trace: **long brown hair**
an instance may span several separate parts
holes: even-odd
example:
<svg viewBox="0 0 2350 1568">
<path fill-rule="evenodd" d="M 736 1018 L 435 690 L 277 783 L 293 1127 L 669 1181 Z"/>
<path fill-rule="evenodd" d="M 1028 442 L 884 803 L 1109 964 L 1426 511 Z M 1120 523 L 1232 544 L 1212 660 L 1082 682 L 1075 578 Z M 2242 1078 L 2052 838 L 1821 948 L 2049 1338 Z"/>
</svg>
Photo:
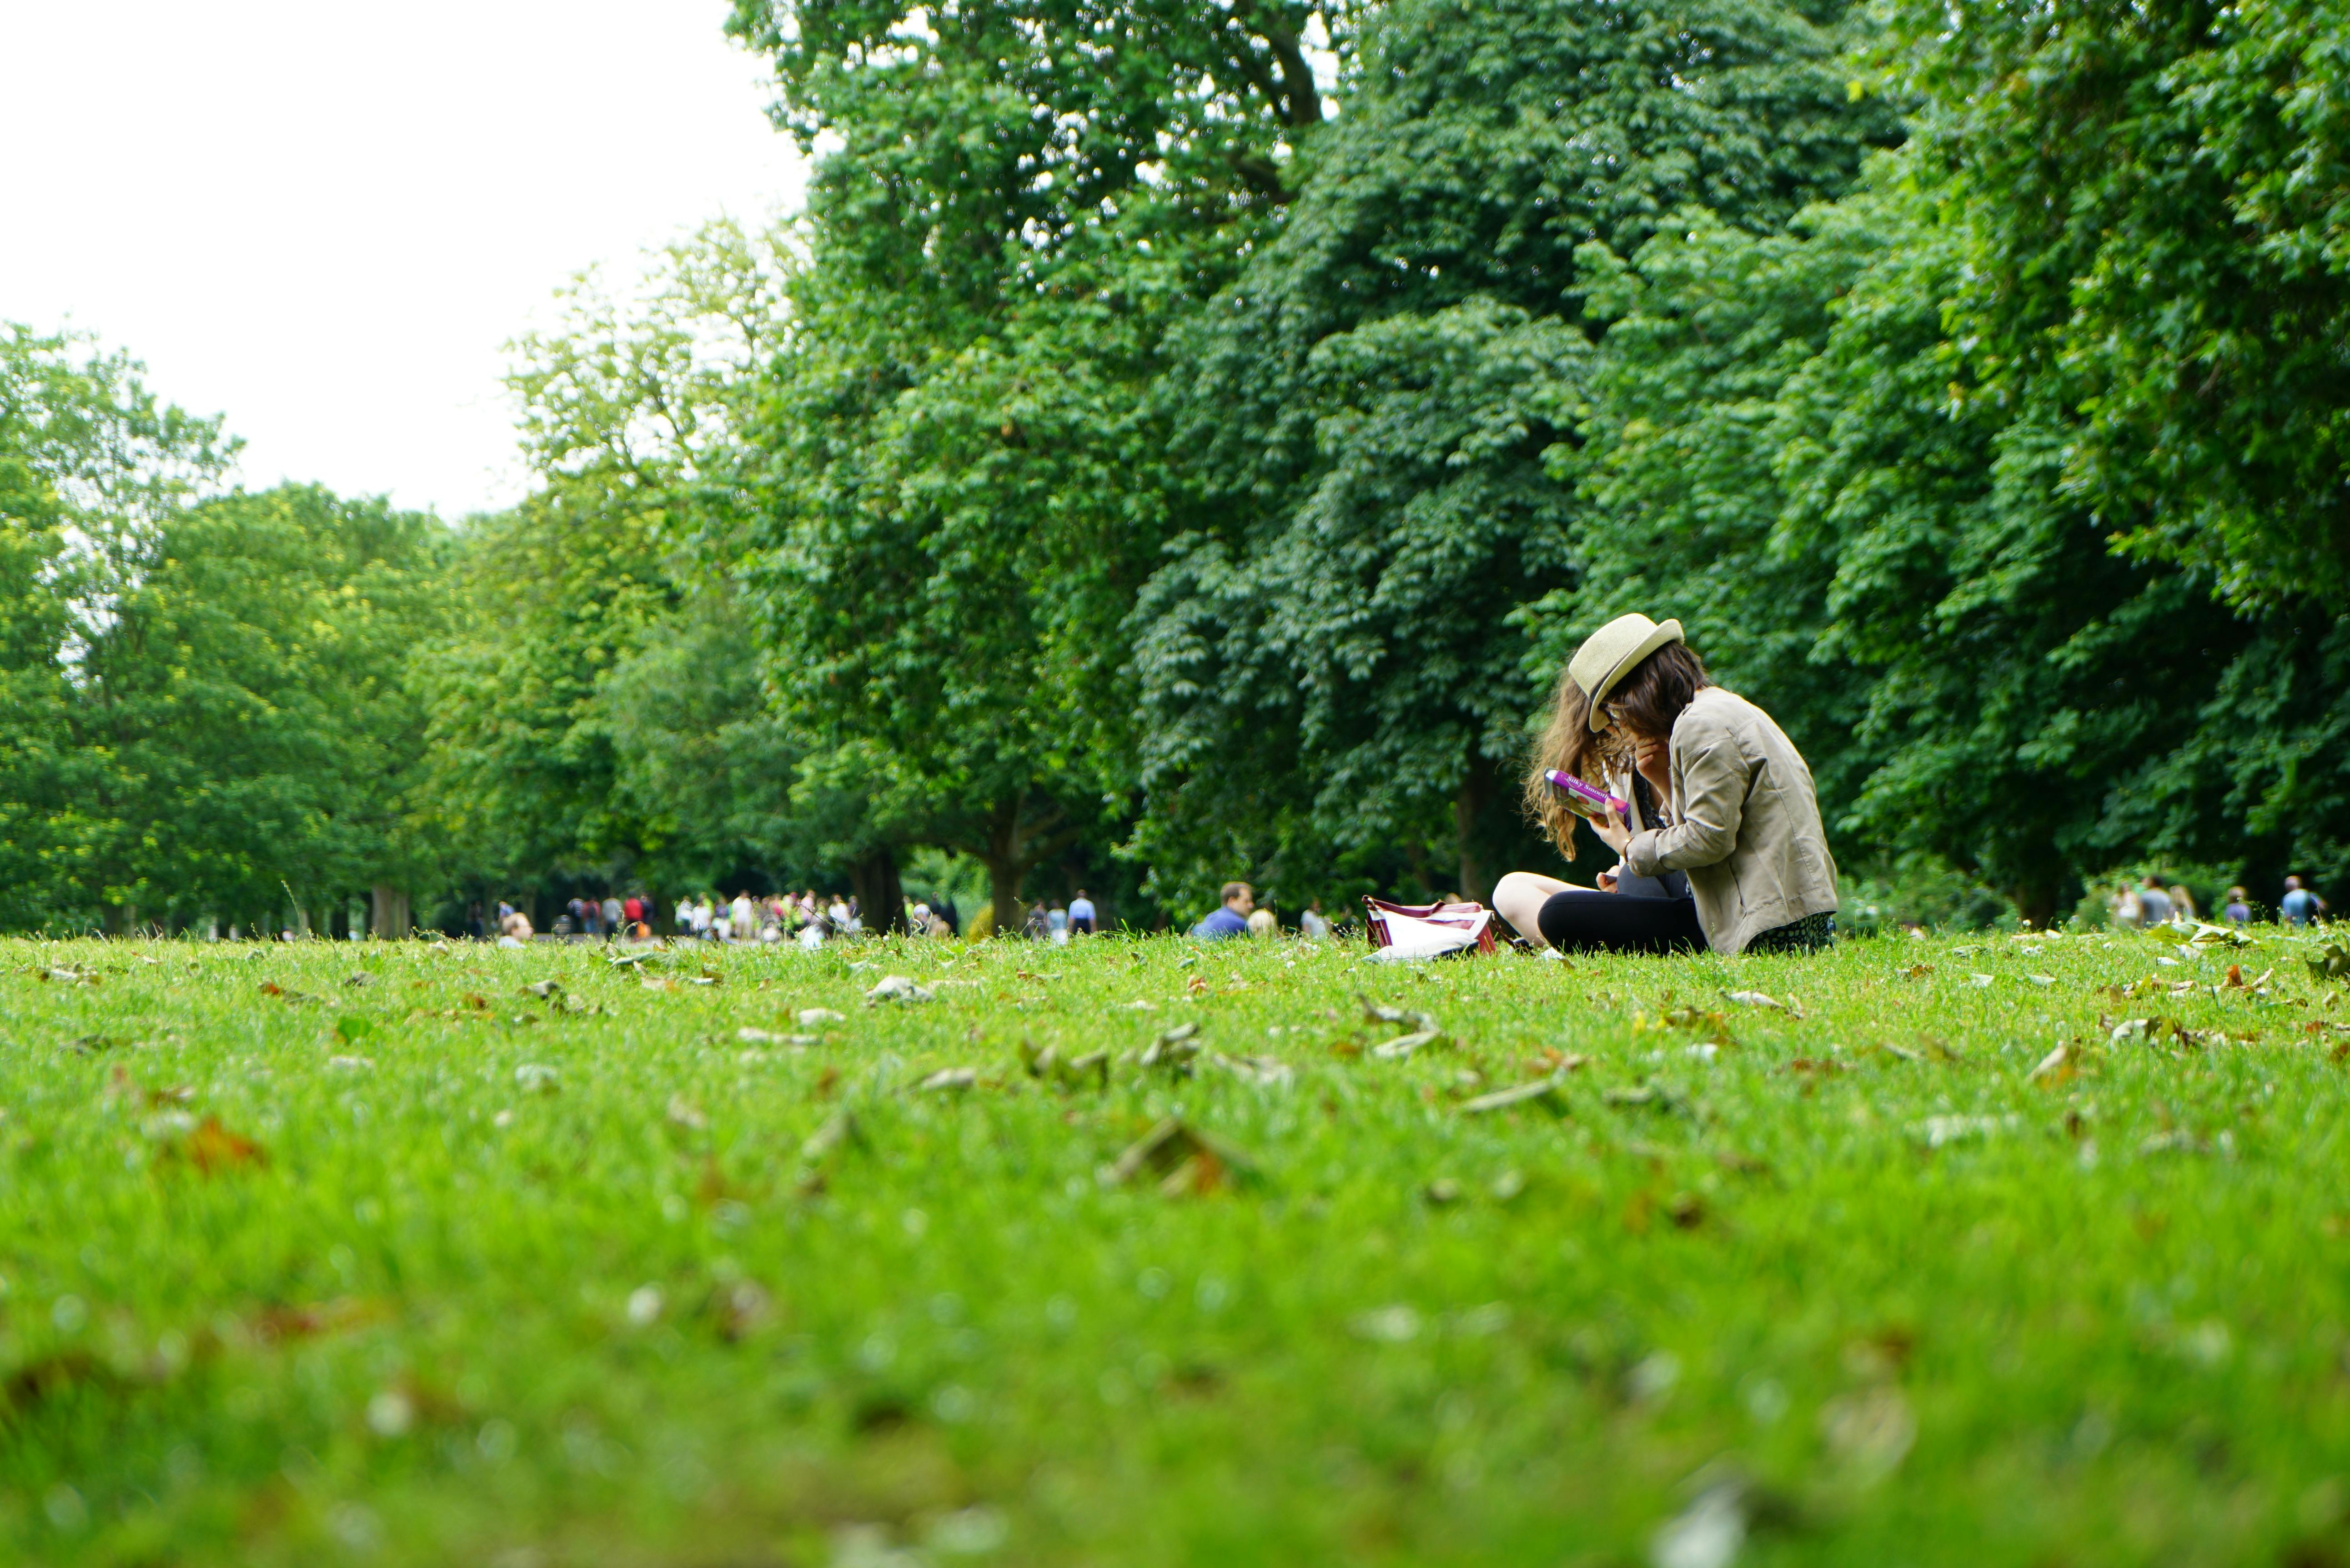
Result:
<svg viewBox="0 0 2350 1568">
<path fill-rule="evenodd" d="M 1654 739 L 1669 739 L 1677 720 L 1700 690 L 1712 684 L 1699 657 L 1682 644 L 1671 643 L 1658 649 L 1624 675 L 1604 699 L 1603 707 L 1638 736 Z"/>
<path fill-rule="evenodd" d="M 1682 644 L 1674 643 L 1659 649 L 1627 672 L 1607 694 L 1604 706 L 1622 721 L 1599 733 L 1590 730 L 1590 700 L 1564 670 L 1555 691 L 1550 719 L 1532 749 L 1522 794 L 1524 808 L 1567 860 L 1574 859 L 1576 816 L 1546 776 L 1553 769 L 1597 784 L 1611 766 L 1629 770 L 1631 749 L 1627 732 L 1669 738 L 1674 722 L 1700 689 L 1711 684 L 1700 660 Z"/>
</svg>

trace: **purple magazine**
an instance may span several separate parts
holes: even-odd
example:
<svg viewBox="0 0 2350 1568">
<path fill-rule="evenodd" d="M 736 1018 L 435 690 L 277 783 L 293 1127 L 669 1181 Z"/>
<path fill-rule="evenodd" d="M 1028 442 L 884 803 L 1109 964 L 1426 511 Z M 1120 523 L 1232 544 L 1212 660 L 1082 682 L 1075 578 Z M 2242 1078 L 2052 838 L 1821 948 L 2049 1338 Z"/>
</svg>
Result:
<svg viewBox="0 0 2350 1568">
<path fill-rule="evenodd" d="M 1551 769 L 1546 775 L 1553 787 L 1567 797 L 1569 805 L 1586 816 L 1595 816 L 1612 810 L 1621 818 L 1626 818 L 1628 812 L 1628 803 L 1562 771 Z"/>
</svg>

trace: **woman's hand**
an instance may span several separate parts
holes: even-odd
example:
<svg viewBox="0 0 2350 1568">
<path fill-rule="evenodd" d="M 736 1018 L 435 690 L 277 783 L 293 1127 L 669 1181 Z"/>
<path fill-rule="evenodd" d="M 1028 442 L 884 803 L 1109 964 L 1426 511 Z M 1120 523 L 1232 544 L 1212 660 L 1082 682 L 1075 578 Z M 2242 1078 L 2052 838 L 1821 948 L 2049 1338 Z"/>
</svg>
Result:
<svg viewBox="0 0 2350 1568">
<path fill-rule="evenodd" d="M 1664 739 L 1642 736 L 1637 738 L 1636 764 L 1640 774 L 1649 783 L 1660 800 L 1669 800 L 1672 794 L 1669 770 L 1669 742 Z"/>
<path fill-rule="evenodd" d="M 1611 810 L 1599 816 L 1584 818 L 1597 836 L 1620 857 L 1624 853 L 1631 836 L 1628 827 L 1622 823 Z"/>
</svg>

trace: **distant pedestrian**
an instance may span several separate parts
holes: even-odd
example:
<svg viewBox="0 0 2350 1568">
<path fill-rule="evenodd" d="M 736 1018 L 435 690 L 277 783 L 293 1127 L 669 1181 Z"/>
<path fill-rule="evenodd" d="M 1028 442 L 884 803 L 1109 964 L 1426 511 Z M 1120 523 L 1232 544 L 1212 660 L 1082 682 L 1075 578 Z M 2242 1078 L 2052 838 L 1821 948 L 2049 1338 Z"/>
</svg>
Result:
<svg viewBox="0 0 2350 1568">
<path fill-rule="evenodd" d="M 615 937 L 622 934 L 625 911 L 622 902 L 617 896 L 608 895 L 602 902 L 601 910 L 605 933 L 608 937 Z"/>
<path fill-rule="evenodd" d="M 2286 889 L 2280 905 L 2280 914 L 2286 922 L 2297 928 L 2305 928 L 2327 909 L 2328 906 L 2323 898 L 2306 888 L 2298 876 L 2286 878 Z"/>
<path fill-rule="evenodd" d="M 2175 916 L 2189 921 L 2200 921 L 2199 909 L 2190 890 L 2183 885 L 2174 884 L 2168 888 L 2168 893 Z"/>
<path fill-rule="evenodd" d="M 1045 902 L 1041 898 L 1033 904 L 1026 916 L 1024 925 L 1024 935 L 1031 940 L 1043 940 L 1048 938 L 1050 930 L 1049 916 Z"/>
<path fill-rule="evenodd" d="M 1270 939 L 1278 935 L 1279 929 L 1277 919 L 1272 909 L 1261 908 L 1253 911 L 1248 917 L 1247 924 L 1249 933 L 1253 938 Z"/>
<path fill-rule="evenodd" d="M 1204 940 L 1222 940 L 1246 934 L 1249 930 L 1249 917 L 1254 908 L 1253 890 L 1245 882 L 1235 881 L 1225 884 L 1220 892 L 1221 905 L 1194 927 L 1190 934 Z"/>
<path fill-rule="evenodd" d="M 1066 945 L 1070 940 L 1070 918 L 1066 909 L 1056 906 L 1047 911 L 1047 924 L 1049 938 L 1055 944 Z"/>
<path fill-rule="evenodd" d="M 673 919 L 674 933 L 678 939 L 690 939 L 694 933 L 693 921 L 694 907 L 691 896 L 687 896 L 680 898 L 675 907 Z"/>
<path fill-rule="evenodd" d="M 2137 900 L 2142 912 L 2141 922 L 2144 928 L 2149 929 L 2170 923 L 2173 913 L 2172 902 L 2158 877 L 2149 873 L 2143 879 L 2137 893 Z"/>
<path fill-rule="evenodd" d="M 623 902 L 623 911 L 629 935 L 634 939 L 648 934 L 641 929 L 648 919 L 648 913 L 644 900 L 639 895 L 632 894 Z"/>
<path fill-rule="evenodd" d="M 2125 883 L 2116 888 L 2111 897 L 2109 907 L 2112 924 L 2117 928 L 2128 929 L 2138 929 L 2144 922 L 2144 911 L 2136 890 Z"/>
<path fill-rule="evenodd" d="M 2240 886 L 2230 888 L 2223 912 L 2224 919 L 2232 926 L 2243 926 L 2251 923 L 2251 916 L 2246 889 Z"/>
<path fill-rule="evenodd" d="M 1097 928 L 1097 909 L 1086 889 L 1080 888 L 1067 908 L 1068 927 L 1072 934 L 1084 935 L 1095 934 Z"/>
<path fill-rule="evenodd" d="M 1308 940 L 1318 940 L 1329 939 L 1332 928 L 1317 899 L 1311 901 L 1299 919 L 1302 935 Z"/>
</svg>

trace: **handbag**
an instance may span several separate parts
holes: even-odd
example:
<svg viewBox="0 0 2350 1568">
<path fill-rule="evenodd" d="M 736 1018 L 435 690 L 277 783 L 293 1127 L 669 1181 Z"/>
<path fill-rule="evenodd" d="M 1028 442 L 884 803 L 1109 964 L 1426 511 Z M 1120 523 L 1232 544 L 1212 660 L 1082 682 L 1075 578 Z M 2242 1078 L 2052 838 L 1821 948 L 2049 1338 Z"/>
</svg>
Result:
<svg viewBox="0 0 2350 1568">
<path fill-rule="evenodd" d="M 1439 903 L 1417 906 L 1390 903 L 1365 895 L 1367 927 L 1374 950 L 1372 959 L 1389 961 L 1437 957 L 1473 950 L 1483 955 L 1496 951 L 1492 910 L 1478 903 Z"/>
</svg>

